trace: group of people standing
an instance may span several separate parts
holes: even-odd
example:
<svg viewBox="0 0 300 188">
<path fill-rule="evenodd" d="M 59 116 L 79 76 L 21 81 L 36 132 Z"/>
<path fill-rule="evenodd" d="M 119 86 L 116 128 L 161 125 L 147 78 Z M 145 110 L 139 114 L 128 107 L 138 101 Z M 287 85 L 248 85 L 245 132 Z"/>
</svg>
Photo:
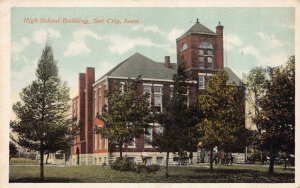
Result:
<svg viewBox="0 0 300 188">
<path fill-rule="evenodd" d="M 231 165 L 233 164 L 233 160 L 234 158 L 231 152 L 218 151 L 214 150 L 213 149 L 212 158 L 213 162 L 216 164 L 224 164 Z M 200 153 L 200 163 L 204 163 L 204 159 L 206 155 L 206 152 L 203 150 L 201 150 Z M 208 152 L 207 153 L 209 160 L 210 160 L 211 153 L 210 151 Z"/>
</svg>

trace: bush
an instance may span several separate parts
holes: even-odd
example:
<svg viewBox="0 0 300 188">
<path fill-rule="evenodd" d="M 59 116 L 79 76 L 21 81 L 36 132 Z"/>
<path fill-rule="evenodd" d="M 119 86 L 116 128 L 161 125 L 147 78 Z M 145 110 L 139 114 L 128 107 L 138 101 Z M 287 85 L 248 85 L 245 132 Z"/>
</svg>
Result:
<svg viewBox="0 0 300 188">
<path fill-rule="evenodd" d="M 134 171 L 135 169 L 135 164 L 126 157 L 122 159 L 120 158 L 119 158 L 112 163 L 111 166 L 112 169 L 122 171 Z"/>
<path fill-rule="evenodd" d="M 115 170 L 124 171 L 131 171 L 139 173 L 144 172 L 155 172 L 159 170 L 160 168 L 160 166 L 158 165 L 151 165 L 147 166 L 143 164 L 139 163 L 137 164 L 131 161 L 126 157 L 122 159 L 121 158 L 117 158 L 111 165 L 111 168 Z"/>
<path fill-rule="evenodd" d="M 154 165 L 146 166 L 147 173 L 148 172 L 155 172 L 159 170 L 160 168 L 160 166 L 158 165 L 152 164 Z"/>
</svg>

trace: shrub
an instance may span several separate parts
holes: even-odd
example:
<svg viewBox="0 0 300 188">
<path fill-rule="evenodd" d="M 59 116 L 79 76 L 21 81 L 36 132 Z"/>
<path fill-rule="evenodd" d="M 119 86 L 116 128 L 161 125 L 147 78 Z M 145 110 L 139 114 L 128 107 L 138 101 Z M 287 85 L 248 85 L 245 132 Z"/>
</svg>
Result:
<svg viewBox="0 0 300 188">
<path fill-rule="evenodd" d="M 153 165 L 146 166 L 147 172 L 155 172 L 159 170 L 160 168 L 160 166 L 158 165 L 153 164 Z"/>
<path fill-rule="evenodd" d="M 126 171 L 134 171 L 135 169 L 135 164 L 126 157 L 122 159 L 120 158 L 116 159 L 111 165 L 111 168 L 115 170 Z"/>
<path fill-rule="evenodd" d="M 124 171 L 131 171 L 139 173 L 144 172 L 155 172 L 159 170 L 160 168 L 160 166 L 158 165 L 151 165 L 147 166 L 143 164 L 139 163 L 137 164 L 133 162 L 126 157 L 122 159 L 121 158 L 117 158 L 111 165 L 111 168 L 115 170 Z"/>
</svg>

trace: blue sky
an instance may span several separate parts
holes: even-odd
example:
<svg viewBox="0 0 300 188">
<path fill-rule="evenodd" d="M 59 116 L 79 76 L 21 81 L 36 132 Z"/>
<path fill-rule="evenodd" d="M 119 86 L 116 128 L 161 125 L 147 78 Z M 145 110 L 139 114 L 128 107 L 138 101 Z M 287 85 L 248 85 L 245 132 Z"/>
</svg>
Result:
<svg viewBox="0 0 300 188">
<path fill-rule="evenodd" d="M 77 94 L 78 72 L 84 72 L 86 67 L 95 67 L 96 73 L 96 79 L 125 59 L 137 52 L 157 61 L 164 61 L 164 56 L 169 55 L 172 62 L 176 62 L 176 55 L 175 40 L 192 26 L 198 17 L 201 23 L 213 31 L 220 21 L 224 28 L 224 56 L 224 64 L 229 67 L 241 78 L 243 73 L 247 73 L 254 66 L 277 66 L 285 63 L 288 57 L 295 54 L 295 8 L 157 8 L 13 8 L 11 12 L 11 103 L 17 102 L 20 91 L 35 79 L 35 71 L 38 60 L 44 47 L 49 33 L 48 42 L 52 45 L 62 80 L 67 81 L 71 91 L 70 96 L 73 97 Z M 60 23 L 37 23 L 31 24 L 23 22 L 25 18 L 48 19 L 60 19 Z M 89 20 L 90 24 L 61 23 L 63 18 L 76 18 Z M 122 23 L 124 19 L 139 20 L 134 24 L 124 24 L 106 23 L 109 19 L 119 19 Z M 93 23 L 96 18 L 100 20 L 103 19 L 105 23 L 97 24 Z"/>
</svg>

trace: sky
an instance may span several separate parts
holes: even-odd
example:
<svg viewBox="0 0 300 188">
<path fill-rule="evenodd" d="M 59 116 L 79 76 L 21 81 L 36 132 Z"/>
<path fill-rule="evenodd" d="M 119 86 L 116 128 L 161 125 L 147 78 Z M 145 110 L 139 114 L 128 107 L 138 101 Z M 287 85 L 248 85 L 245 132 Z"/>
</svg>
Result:
<svg viewBox="0 0 300 188">
<path fill-rule="evenodd" d="M 52 46 L 59 70 L 60 78 L 67 82 L 70 89 L 70 97 L 76 96 L 78 89 L 78 74 L 85 71 L 86 67 L 95 67 L 96 80 L 112 68 L 135 53 L 138 52 L 156 61 L 163 62 L 165 56 L 169 55 L 172 62 L 177 62 L 176 55 L 176 39 L 185 33 L 199 18 L 199 22 L 213 31 L 220 21 L 224 28 L 224 65 L 231 68 L 240 78 L 254 67 L 259 66 L 275 66 L 284 64 L 290 56 L 295 54 L 295 8 L 203 8 L 117 8 L 51 8 L 12 8 L 11 13 L 11 104 L 19 100 L 19 93 L 35 79 L 35 70 L 46 41 Z M 64 19 L 88 20 L 88 24 L 82 23 L 63 23 Z M 124 23 L 124 19 L 133 21 L 130 23 Z M 30 20 L 37 21 L 31 24 Z"/>
</svg>

